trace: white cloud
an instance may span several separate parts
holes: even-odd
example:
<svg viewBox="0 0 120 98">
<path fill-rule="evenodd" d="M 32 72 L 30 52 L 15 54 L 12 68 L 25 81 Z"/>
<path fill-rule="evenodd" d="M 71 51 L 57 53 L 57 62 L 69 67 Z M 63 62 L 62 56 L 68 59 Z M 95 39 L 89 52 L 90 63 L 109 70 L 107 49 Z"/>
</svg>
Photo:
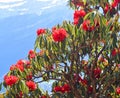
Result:
<svg viewBox="0 0 120 98">
<path fill-rule="evenodd" d="M 0 0 L 0 3 L 9 3 L 16 2 L 25 1 L 23 0 Z"/>
<path fill-rule="evenodd" d="M 0 9 L 5 9 L 12 8 L 16 7 L 21 6 L 24 4 L 25 4 L 26 1 L 17 3 L 13 4 L 10 4 L 0 5 Z"/>
</svg>

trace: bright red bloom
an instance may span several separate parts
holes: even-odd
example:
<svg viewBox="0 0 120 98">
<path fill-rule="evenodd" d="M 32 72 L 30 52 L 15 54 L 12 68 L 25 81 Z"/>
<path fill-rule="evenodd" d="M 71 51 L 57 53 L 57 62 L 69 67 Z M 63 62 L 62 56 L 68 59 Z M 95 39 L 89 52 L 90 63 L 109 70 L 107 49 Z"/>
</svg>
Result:
<svg viewBox="0 0 120 98">
<path fill-rule="evenodd" d="M 79 20 L 80 18 L 85 16 L 86 14 L 86 12 L 85 11 L 81 9 L 82 10 L 76 10 L 74 13 L 74 23 L 76 26 L 79 22 Z"/>
<path fill-rule="evenodd" d="M 22 65 L 16 64 L 16 68 L 22 72 L 24 71 L 24 65 Z"/>
<path fill-rule="evenodd" d="M 104 9 L 104 13 L 106 14 L 110 9 L 109 3 L 108 5 L 107 3 Z"/>
<path fill-rule="evenodd" d="M 20 79 L 18 77 L 11 75 L 10 76 L 6 76 L 5 75 L 4 80 L 6 84 L 7 85 L 11 86 L 15 84 L 16 84 L 16 82 Z"/>
<path fill-rule="evenodd" d="M 111 53 L 112 56 L 116 56 L 118 52 L 116 48 L 114 48 Z"/>
<path fill-rule="evenodd" d="M 94 76 L 95 78 L 99 78 L 101 73 L 101 69 L 98 67 L 96 68 L 95 68 L 93 72 L 94 72 Z"/>
<path fill-rule="evenodd" d="M 116 93 L 119 94 L 120 94 L 120 87 L 117 87 L 116 89 Z"/>
<path fill-rule="evenodd" d="M 69 92 L 70 90 L 70 85 L 68 84 L 64 84 L 62 88 L 64 89 L 64 92 Z"/>
<path fill-rule="evenodd" d="M 26 84 L 29 89 L 29 90 L 33 91 L 37 89 L 37 87 L 35 83 L 36 82 L 31 81 L 27 81 Z"/>
<path fill-rule="evenodd" d="M 62 88 L 61 86 L 55 86 L 53 90 L 55 92 L 61 92 Z"/>
<path fill-rule="evenodd" d="M 39 36 L 45 33 L 47 31 L 44 29 L 38 29 L 37 32 L 37 36 Z"/>
<path fill-rule="evenodd" d="M 73 21 L 74 25 L 77 25 L 79 22 L 79 18 L 74 18 L 74 23 Z"/>
<path fill-rule="evenodd" d="M 85 20 L 82 24 L 82 29 L 85 31 L 93 31 L 95 27 L 92 25 L 91 27 L 90 22 L 90 20 Z"/>
<path fill-rule="evenodd" d="M 81 9 L 82 10 L 76 10 L 74 14 L 74 18 L 77 18 L 80 17 L 78 18 L 83 17 L 87 14 L 86 13 L 85 11 Z"/>
<path fill-rule="evenodd" d="M 11 66 L 10 67 L 11 72 L 12 71 L 16 69 L 16 67 L 17 66 L 13 65 Z"/>
<path fill-rule="evenodd" d="M 65 29 L 64 28 L 60 28 L 58 29 L 53 31 L 52 36 L 54 41 L 57 42 L 61 42 L 67 37 L 67 33 Z"/>
<path fill-rule="evenodd" d="M 32 50 L 30 50 L 28 54 L 30 59 L 36 58 L 35 57 L 36 55 L 34 51 Z"/>
<path fill-rule="evenodd" d="M 118 4 L 120 1 L 116 0 L 115 0 L 112 2 L 112 6 L 114 9 L 117 5 L 118 7 Z"/>
</svg>

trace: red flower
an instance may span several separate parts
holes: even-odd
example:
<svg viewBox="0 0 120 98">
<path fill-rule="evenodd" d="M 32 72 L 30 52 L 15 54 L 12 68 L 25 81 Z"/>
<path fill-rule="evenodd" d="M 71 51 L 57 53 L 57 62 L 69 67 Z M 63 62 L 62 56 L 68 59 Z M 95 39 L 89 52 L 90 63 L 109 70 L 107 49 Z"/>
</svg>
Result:
<svg viewBox="0 0 120 98">
<path fill-rule="evenodd" d="M 27 81 L 26 84 L 29 89 L 29 90 L 34 91 L 32 90 L 36 90 L 37 86 L 36 86 L 35 82 L 31 81 Z"/>
<path fill-rule="evenodd" d="M 90 20 L 85 20 L 82 24 L 82 29 L 85 31 L 93 31 L 95 27 L 92 25 L 91 27 L 90 22 Z"/>
<path fill-rule="evenodd" d="M 10 67 L 11 72 L 12 71 L 16 69 L 16 67 L 17 66 L 13 65 L 11 66 Z"/>
<path fill-rule="evenodd" d="M 61 86 L 55 86 L 53 90 L 55 92 L 61 92 L 62 88 Z"/>
<path fill-rule="evenodd" d="M 5 75 L 4 80 L 6 84 L 7 85 L 11 86 L 15 84 L 19 79 L 18 77 L 11 75 L 10 76 L 6 76 Z"/>
<path fill-rule="evenodd" d="M 80 18 L 85 16 L 86 14 L 86 12 L 85 11 L 81 9 L 82 10 L 76 10 L 74 13 L 74 23 L 76 26 L 79 22 L 79 20 Z"/>
<path fill-rule="evenodd" d="M 89 29 L 90 20 L 85 20 L 82 24 L 82 29 L 86 31 L 90 30 Z"/>
<path fill-rule="evenodd" d="M 82 10 L 76 10 L 74 14 L 74 18 L 83 17 L 87 14 L 86 13 L 85 11 L 81 9 Z"/>
<path fill-rule="evenodd" d="M 93 72 L 94 72 L 94 76 L 95 78 L 99 78 L 101 73 L 101 69 L 98 67 L 96 68 L 95 68 Z"/>
<path fill-rule="evenodd" d="M 77 25 L 79 22 L 79 18 L 74 18 L 74 25 Z"/>
<path fill-rule="evenodd" d="M 114 9 L 117 5 L 118 7 L 118 4 L 120 1 L 116 0 L 115 0 L 112 2 L 112 6 Z"/>
<path fill-rule="evenodd" d="M 63 28 L 59 28 L 61 29 L 55 30 L 53 31 L 52 36 L 54 41 L 57 42 L 61 42 L 67 37 L 67 33 L 65 29 Z"/>
<path fill-rule="evenodd" d="M 45 33 L 47 31 L 44 29 L 38 29 L 37 32 L 37 36 L 41 36 L 40 35 Z"/>
<path fill-rule="evenodd" d="M 70 90 L 70 85 L 66 84 L 64 84 L 62 88 L 64 89 L 64 92 L 69 92 Z"/>
<path fill-rule="evenodd" d="M 109 10 L 110 8 L 109 4 L 106 4 L 105 9 L 104 7 L 104 11 L 105 15 Z"/>
<path fill-rule="evenodd" d="M 36 55 L 34 51 L 32 50 L 30 50 L 28 54 L 30 59 L 36 58 L 35 57 Z"/>
<path fill-rule="evenodd" d="M 111 53 L 112 56 L 116 56 L 118 52 L 116 48 L 114 48 Z"/>
<path fill-rule="evenodd" d="M 116 89 L 116 93 L 119 94 L 120 94 L 120 87 L 117 87 Z"/>
</svg>

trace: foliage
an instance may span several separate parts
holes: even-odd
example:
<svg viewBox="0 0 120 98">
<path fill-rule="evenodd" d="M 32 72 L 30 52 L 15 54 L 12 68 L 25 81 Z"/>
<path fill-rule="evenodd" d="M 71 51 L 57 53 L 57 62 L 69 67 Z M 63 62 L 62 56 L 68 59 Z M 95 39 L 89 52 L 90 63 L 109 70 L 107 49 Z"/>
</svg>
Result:
<svg viewBox="0 0 120 98">
<path fill-rule="evenodd" d="M 28 60 L 20 60 L 15 64 L 10 67 L 10 71 L 6 75 L 2 84 L 6 89 L 6 93 L 3 94 L 5 98 L 119 98 L 120 96 L 120 25 L 119 16 L 120 0 L 69 0 L 69 6 L 75 10 L 74 15 L 74 21 L 70 22 L 64 21 L 62 25 L 57 25 L 52 28 L 52 30 L 48 29 L 37 29 L 37 37 L 35 42 L 35 46 L 34 50 L 30 50 L 28 54 Z M 54 80 L 52 85 L 52 89 L 51 94 L 42 91 L 42 90 L 39 86 L 40 83 L 45 82 L 49 82 L 50 80 Z"/>
</svg>

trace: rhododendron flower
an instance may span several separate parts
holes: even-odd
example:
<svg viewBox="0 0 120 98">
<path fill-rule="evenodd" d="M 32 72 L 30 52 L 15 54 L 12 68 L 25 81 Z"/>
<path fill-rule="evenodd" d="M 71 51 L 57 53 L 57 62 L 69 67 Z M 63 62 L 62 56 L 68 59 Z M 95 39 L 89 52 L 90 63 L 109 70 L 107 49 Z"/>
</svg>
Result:
<svg viewBox="0 0 120 98">
<path fill-rule="evenodd" d="M 65 84 L 61 87 L 64 89 L 64 92 L 69 92 L 70 90 L 70 85 L 69 84 Z"/>
<path fill-rule="evenodd" d="M 26 84 L 30 91 L 31 90 L 32 91 L 37 89 L 36 83 L 30 80 L 31 81 L 27 81 Z"/>
<path fill-rule="evenodd" d="M 110 9 L 110 5 L 108 4 L 107 3 L 104 9 L 104 13 L 106 14 Z"/>
<path fill-rule="evenodd" d="M 77 25 L 79 22 L 79 18 L 74 18 L 74 25 Z"/>
<path fill-rule="evenodd" d="M 47 30 L 40 28 L 42 29 L 38 29 L 37 32 L 37 36 L 39 36 L 45 33 L 46 31 Z"/>
<path fill-rule="evenodd" d="M 96 68 L 95 68 L 93 72 L 94 72 L 94 76 L 95 78 L 99 78 L 101 73 L 101 69 L 98 67 Z"/>
<path fill-rule="evenodd" d="M 30 50 L 28 54 L 30 59 L 36 58 L 35 57 L 36 55 L 34 51 L 32 50 Z"/>
<path fill-rule="evenodd" d="M 4 80 L 6 84 L 7 85 L 11 86 L 15 84 L 16 84 L 16 82 L 20 79 L 18 77 L 11 75 L 10 76 L 6 76 L 5 75 Z"/>
<path fill-rule="evenodd" d="M 116 89 L 116 93 L 119 94 L 120 94 L 120 87 L 117 87 Z"/>
<path fill-rule="evenodd" d="M 111 53 L 112 56 L 116 56 L 118 52 L 119 51 L 115 48 L 114 48 Z"/>
<path fill-rule="evenodd" d="M 82 24 L 82 29 L 85 31 L 93 31 L 94 30 L 94 26 L 90 26 L 90 20 L 85 20 Z"/>
<path fill-rule="evenodd" d="M 56 42 L 61 42 L 67 37 L 67 33 L 65 29 L 64 28 L 60 28 L 58 29 L 53 31 L 52 34 L 53 40 Z"/>
<path fill-rule="evenodd" d="M 55 92 L 61 92 L 62 88 L 61 86 L 55 86 L 53 90 Z"/>
<path fill-rule="evenodd" d="M 76 26 L 79 22 L 79 19 L 85 16 L 86 14 L 86 12 L 85 11 L 81 9 L 82 10 L 76 10 L 74 13 L 74 23 Z"/>
<path fill-rule="evenodd" d="M 24 71 L 24 65 L 16 64 L 16 68 L 22 72 Z"/>
<path fill-rule="evenodd" d="M 15 65 L 11 65 L 10 68 L 11 72 L 12 71 L 16 69 L 16 66 Z"/>
<path fill-rule="evenodd" d="M 115 8 L 117 6 L 118 6 L 119 1 L 118 0 L 114 0 L 112 3 L 112 7 Z"/>
<path fill-rule="evenodd" d="M 77 17 L 78 18 L 79 17 L 83 17 L 87 14 L 86 13 L 83 9 L 79 10 L 76 10 L 74 14 L 74 18 Z"/>
</svg>

